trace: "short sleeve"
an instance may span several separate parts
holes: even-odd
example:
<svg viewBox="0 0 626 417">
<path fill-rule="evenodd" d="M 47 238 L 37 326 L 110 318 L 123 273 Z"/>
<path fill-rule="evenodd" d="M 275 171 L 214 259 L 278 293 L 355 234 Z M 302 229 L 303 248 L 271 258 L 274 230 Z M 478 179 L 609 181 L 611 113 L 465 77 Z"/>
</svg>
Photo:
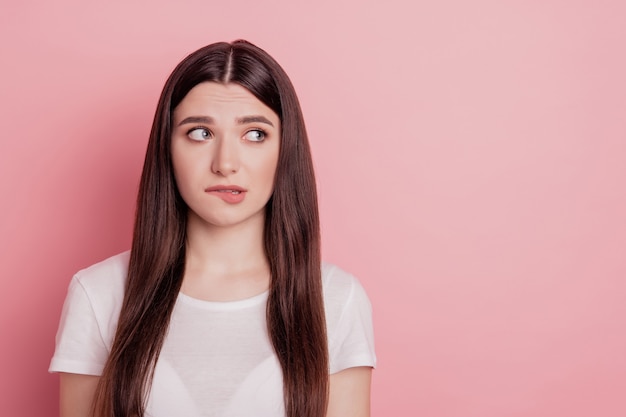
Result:
<svg viewBox="0 0 626 417">
<path fill-rule="evenodd" d="M 85 289 L 79 280 L 75 275 L 70 284 L 63 308 L 59 326 L 56 337 L 56 349 L 49 368 L 49 372 L 62 372 L 91 375 L 101 375 L 103 369 L 108 356 L 108 350 L 104 342 L 92 304 Z"/>
<path fill-rule="evenodd" d="M 348 278 L 347 297 L 342 304 L 341 313 L 329 337 L 330 373 L 335 373 L 348 368 L 361 366 L 376 367 L 376 358 L 374 346 L 374 336 L 372 318 L 372 307 L 369 299 L 364 289 L 357 279 L 346 274 Z"/>
</svg>

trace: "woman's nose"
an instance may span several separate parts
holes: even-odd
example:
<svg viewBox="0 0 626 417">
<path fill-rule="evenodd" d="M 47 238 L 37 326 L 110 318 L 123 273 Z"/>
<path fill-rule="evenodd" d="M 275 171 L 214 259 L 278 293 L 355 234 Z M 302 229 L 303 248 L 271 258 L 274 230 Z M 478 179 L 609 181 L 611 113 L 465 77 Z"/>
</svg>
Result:
<svg viewBox="0 0 626 417">
<path fill-rule="evenodd" d="M 216 140 L 214 151 L 211 168 L 212 172 L 219 175 L 227 176 L 237 172 L 239 168 L 240 160 L 239 162 L 238 143 L 237 138 L 223 137 Z"/>
</svg>

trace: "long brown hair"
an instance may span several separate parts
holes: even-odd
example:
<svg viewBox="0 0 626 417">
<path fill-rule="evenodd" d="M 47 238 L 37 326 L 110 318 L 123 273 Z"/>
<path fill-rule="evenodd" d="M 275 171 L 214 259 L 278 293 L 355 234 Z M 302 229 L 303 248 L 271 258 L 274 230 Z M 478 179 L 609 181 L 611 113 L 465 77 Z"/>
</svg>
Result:
<svg viewBox="0 0 626 417">
<path fill-rule="evenodd" d="M 244 87 L 279 116 L 281 123 L 281 141 L 273 194 L 266 206 L 264 241 L 271 272 L 270 287 L 266 313 L 269 336 L 282 369 L 285 409 L 288 417 L 323 417 L 326 412 L 328 397 L 328 353 L 321 283 L 319 220 L 315 181 L 309 145 L 301 110 L 294 88 L 284 70 L 263 50 L 245 41 L 211 44 L 189 55 L 175 69 L 165 84 L 157 108 L 148 145 L 139 189 L 133 239 L 125 295 L 111 352 L 101 377 L 94 401 L 94 415 L 98 417 L 142 417 L 155 366 L 167 331 L 172 311 L 180 289 L 184 272 L 187 208 L 175 185 L 170 152 L 172 112 L 193 87 L 202 82 L 236 83 Z"/>
</svg>

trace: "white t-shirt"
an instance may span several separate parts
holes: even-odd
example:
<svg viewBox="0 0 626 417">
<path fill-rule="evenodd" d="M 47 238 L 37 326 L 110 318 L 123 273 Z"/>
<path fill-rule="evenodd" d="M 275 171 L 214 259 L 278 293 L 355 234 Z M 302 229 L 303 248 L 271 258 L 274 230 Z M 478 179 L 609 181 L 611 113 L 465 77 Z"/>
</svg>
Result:
<svg viewBox="0 0 626 417">
<path fill-rule="evenodd" d="M 161 353 L 157 361 L 153 382 L 146 410 L 146 417 L 169 417 L 174 416 L 197 417 L 284 417 L 282 390 L 282 373 L 267 333 L 265 312 L 268 292 L 250 298 L 229 302 L 211 302 L 192 298 L 179 292 Z M 95 375 L 101 374 L 111 348 L 122 302 L 130 252 L 124 252 L 76 273 L 70 284 L 56 339 L 56 349 L 48 371 Z M 364 290 L 355 278 L 333 265 L 323 263 L 322 272 L 331 374 L 355 366 L 376 366 L 370 303 Z"/>
</svg>

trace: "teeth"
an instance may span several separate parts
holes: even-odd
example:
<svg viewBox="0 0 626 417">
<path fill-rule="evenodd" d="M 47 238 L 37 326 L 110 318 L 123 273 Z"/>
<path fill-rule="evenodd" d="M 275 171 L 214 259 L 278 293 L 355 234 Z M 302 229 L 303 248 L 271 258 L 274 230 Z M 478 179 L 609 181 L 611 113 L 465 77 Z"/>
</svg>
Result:
<svg viewBox="0 0 626 417">
<path fill-rule="evenodd" d="M 233 189 L 232 194 L 240 194 L 240 191 L 234 190 Z"/>
</svg>

